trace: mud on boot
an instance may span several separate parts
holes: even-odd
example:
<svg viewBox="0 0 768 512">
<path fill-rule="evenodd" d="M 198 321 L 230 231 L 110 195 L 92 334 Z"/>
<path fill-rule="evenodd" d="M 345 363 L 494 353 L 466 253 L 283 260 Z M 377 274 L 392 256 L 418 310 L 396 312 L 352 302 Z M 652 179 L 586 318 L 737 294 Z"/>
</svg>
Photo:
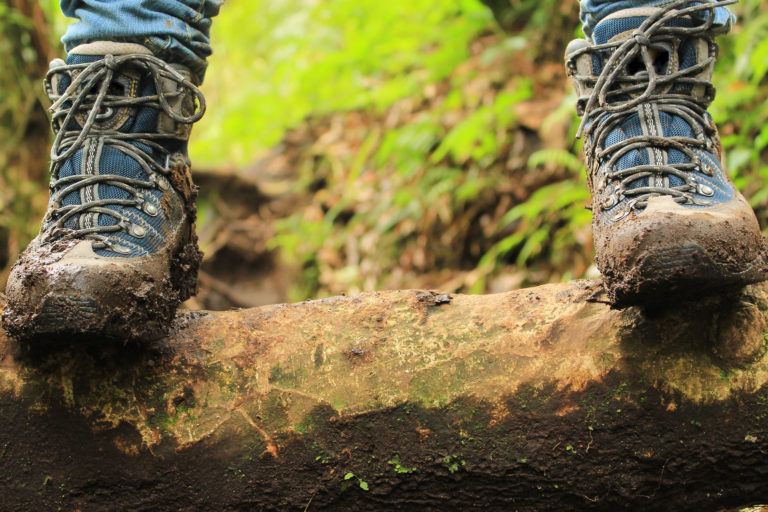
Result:
<svg viewBox="0 0 768 512">
<path fill-rule="evenodd" d="M 566 68 L 576 87 L 582 124 L 578 135 L 583 136 L 591 192 L 597 268 L 602 272 L 610 300 L 618 307 L 694 297 L 732 287 L 738 287 L 767 278 L 766 248 L 756 217 L 746 201 L 727 179 L 718 132 L 707 109 L 716 94 L 711 79 L 717 51 L 713 8 L 733 3 L 678 0 L 666 6 L 625 9 L 607 17 L 596 26 L 591 40 L 573 40 L 566 52 Z"/>
<path fill-rule="evenodd" d="M 64 336 L 116 338 L 124 341 L 153 339 L 165 335 L 179 304 L 195 292 L 200 258 L 194 226 L 196 190 L 191 179 L 186 145 L 192 124 L 203 116 L 206 102 L 185 68 L 173 66 L 153 56 L 145 47 L 136 44 L 95 42 L 72 49 L 66 61 L 53 61 L 45 83 L 53 104 L 51 108 L 55 138 L 51 153 L 51 196 L 40 234 L 34 239 L 11 271 L 6 289 L 7 301 L 2 323 L 13 337 L 28 339 Z"/>
</svg>

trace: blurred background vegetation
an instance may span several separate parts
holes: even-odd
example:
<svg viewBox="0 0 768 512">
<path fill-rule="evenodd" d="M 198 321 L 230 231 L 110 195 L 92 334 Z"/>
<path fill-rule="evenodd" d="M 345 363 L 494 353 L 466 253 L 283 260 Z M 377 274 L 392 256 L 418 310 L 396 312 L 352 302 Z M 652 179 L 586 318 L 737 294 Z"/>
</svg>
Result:
<svg viewBox="0 0 768 512">
<path fill-rule="evenodd" d="M 574 101 L 560 61 L 567 42 L 579 34 L 577 2 L 549 0 L 391 0 L 387 2 L 351 0 L 228 0 L 213 26 L 214 53 L 204 88 L 211 108 L 193 135 L 192 155 L 201 192 L 199 229 L 205 254 L 201 292 L 188 306 L 217 309 L 387 288 L 429 288 L 480 293 L 594 275 L 584 171 L 575 132 Z M 0 6 L 0 55 L 5 67 L 0 76 L 0 265 L 2 282 L 10 264 L 36 233 L 47 199 L 48 105 L 40 84 L 49 60 L 61 53 L 58 40 L 67 23 L 59 14 L 57 0 L 8 0 Z M 757 210 L 764 227 L 768 222 L 768 0 L 743 0 L 737 8 L 741 20 L 734 34 L 724 38 L 715 81 L 720 93 L 712 112 L 721 128 L 731 173 Z"/>
</svg>

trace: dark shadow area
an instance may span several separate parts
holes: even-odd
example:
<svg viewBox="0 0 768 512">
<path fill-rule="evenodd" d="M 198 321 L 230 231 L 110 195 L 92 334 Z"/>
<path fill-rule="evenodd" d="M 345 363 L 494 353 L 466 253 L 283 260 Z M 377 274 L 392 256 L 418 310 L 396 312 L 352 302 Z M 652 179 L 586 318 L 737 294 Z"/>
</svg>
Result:
<svg viewBox="0 0 768 512">
<path fill-rule="evenodd" d="M 173 511 L 330 510 L 546 510 L 556 503 L 558 510 L 717 510 L 768 502 L 768 388 L 733 393 L 720 400 L 695 400 L 655 381 L 655 372 L 674 362 L 705 357 L 723 371 L 713 378 L 726 382 L 731 372 L 764 356 L 764 303 L 755 288 L 737 294 L 709 297 L 654 310 L 629 309 L 610 317 L 620 323 L 622 361 L 613 371 L 576 389 L 555 381 L 540 386 L 524 385 L 510 395 L 487 401 L 468 396 L 431 407 L 411 402 L 362 414 L 342 415 L 329 404 L 313 405 L 300 421 L 289 416 L 288 402 L 302 398 L 286 393 L 260 397 L 260 389 L 242 389 L 247 359 L 221 370 L 193 340 L 195 321 L 206 313 L 187 313 L 176 318 L 174 345 L 165 340 L 145 345 L 109 344 L 92 340 L 42 345 L 14 344 L 11 350 L 23 376 L 19 392 L 0 395 L 0 485 L 4 490 L 4 503 L 12 510 L 102 510 Z M 184 431 L 175 423 L 182 412 L 201 406 L 215 410 L 216 425 L 184 445 Z M 216 393 L 232 388 L 241 399 L 224 408 L 213 402 Z M 580 292 L 557 300 L 582 301 L 593 289 L 585 282 Z M 269 414 L 273 425 L 284 425 L 280 433 L 266 432 L 262 416 Z M 569 332 L 565 323 L 551 334 L 554 343 Z M 256 319 L 249 327 L 256 332 L 263 327 Z M 595 312 L 587 308 L 582 311 L 586 318 Z"/>
<path fill-rule="evenodd" d="M 627 356 L 627 362 L 638 370 L 666 356 L 679 357 L 705 357 L 710 359 L 725 372 L 744 367 L 761 359 L 768 348 L 764 334 L 768 329 L 764 316 L 768 306 L 752 286 L 741 289 L 725 291 L 718 295 L 701 296 L 684 301 L 660 302 L 641 309 L 627 310 L 626 315 L 629 320 L 620 333 L 622 349 Z"/>
<path fill-rule="evenodd" d="M 264 441 L 236 414 L 208 439 L 183 449 L 166 440 L 151 449 L 135 449 L 141 435 L 129 425 L 94 430 L 90 421 L 56 399 L 46 401 L 45 411 L 29 412 L 27 403 L 0 399 L 0 454 L 5 504 L 15 510 L 79 509 L 92 511 L 113 510 L 117 502 L 123 510 L 179 511 L 322 510 L 546 510 L 555 502 L 559 510 L 712 510 L 756 504 L 768 499 L 767 437 L 765 391 L 710 405 L 697 405 L 653 389 L 637 389 L 627 384 L 627 376 L 616 372 L 578 392 L 557 390 L 555 386 L 525 387 L 495 404 L 466 397 L 436 408 L 407 404 L 362 415 L 340 416 L 329 405 L 316 406 L 306 418 L 303 432 L 285 433 L 274 439 L 280 453 L 266 453 Z M 667 410 L 670 402 L 679 404 L 673 415 Z M 745 431 L 756 440 L 744 442 Z"/>
</svg>

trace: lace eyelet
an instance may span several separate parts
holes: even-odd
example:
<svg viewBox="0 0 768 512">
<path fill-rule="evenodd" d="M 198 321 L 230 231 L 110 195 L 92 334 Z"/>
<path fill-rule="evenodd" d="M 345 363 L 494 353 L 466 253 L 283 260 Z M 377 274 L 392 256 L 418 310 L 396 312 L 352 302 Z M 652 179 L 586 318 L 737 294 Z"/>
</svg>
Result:
<svg viewBox="0 0 768 512">
<path fill-rule="evenodd" d="M 143 226 L 132 224 L 127 231 L 132 236 L 136 238 L 143 238 L 147 235 L 147 230 Z"/>
<path fill-rule="evenodd" d="M 107 246 L 109 250 L 116 253 L 121 254 L 127 255 L 131 253 L 130 249 L 124 246 L 117 244 L 110 244 Z"/>
<path fill-rule="evenodd" d="M 159 209 L 153 204 L 146 202 L 145 202 L 142 207 L 142 211 L 148 215 L 152 217 L 156 217 L 159 213 Z"/>
<path fill-rule="evenodd" d="M 114 109 L 111 107 L 106 107 L 103 112 L 96 115 L 96 121 L 102 121 L 106 120 L 110 118 L 114 115 Z"/>
<path fill-rule="evenodd" d="M 711 197 L 715 195 L 715 190 L 711 187 L 708 186 L 704 184 L 698 184 L 697 189 L 697 193 L 706 197 Z"/>
<path fill-rule="evenodd" d="M 614 207 L 618 204 L 618 199 L 615 194 L 611 194 L 601 205 L 604 211 L 605 210 L 609 210 Z"/>
<path fill-rule="evenodd" d="M 639 200 L 638 198 L 630 200 L 625 209 L 620 211 L 616 213 L 612 219 L 613 222 L 617 222 L 629 216 L 632 212 L 636 210 Z M 644 209 L 645 205 L 642 206 Z"/>
<path fill-rule="evenodd" d="M 631 212 L 633 208 L 629 207 L 624 210 L 618 212 L 613 216 L 611 220 L 614 222 L 617 222 L 622 220 L 628 216 Z"/>
</svg>

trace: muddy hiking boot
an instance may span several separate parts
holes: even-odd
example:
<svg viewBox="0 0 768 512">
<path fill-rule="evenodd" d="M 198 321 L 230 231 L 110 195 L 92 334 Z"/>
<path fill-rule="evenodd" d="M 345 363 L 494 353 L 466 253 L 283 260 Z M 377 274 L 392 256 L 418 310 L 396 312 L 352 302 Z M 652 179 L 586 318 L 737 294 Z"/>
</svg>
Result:
<svg viewBox="0 0 768 512">
<path fill-rule="evenodd" d="M 51 195 L 41 231 L 22 255 L 10 274 L 7 286 L 7 306 L 2 317 L 9 334 L 22 338 L 74 335 L 136 340 L 161 337 L 166 331 L 179 304 L 195 292 L 200 258 L 194 229 L 196 192 L 190 174 L 186 147 L 192 124 L 202 117 L 205 106 L 203 96 L 191 80 L 188 70 L 171 65 L 153 56 L 145 47 L 136 44 L 95 42 L 72 49 L 66 61 L 53 60 L 45 84 L 53 104 L 51 108 L 55 138 L 51 153 Z"/>
<path fill-rule="evenodd" d="M 597 265 L 603 276 L 610 300 L 618 307 L 693 297 L 766 279 L 766 249 L 756 217 L 743 196 L 730 184 L 722 162 L 722 149 L 714 122 L 706 110 L 716 95 L 710 80 L 717 52 L 712 10 L 715 4 L 682 0 L 663 7 L 626 9 L 609 16 L 595 27 L 593 41 L 573 40 L 566 52 L 566 67 L 575 84 L 589 178 Z"/>
</svg>

